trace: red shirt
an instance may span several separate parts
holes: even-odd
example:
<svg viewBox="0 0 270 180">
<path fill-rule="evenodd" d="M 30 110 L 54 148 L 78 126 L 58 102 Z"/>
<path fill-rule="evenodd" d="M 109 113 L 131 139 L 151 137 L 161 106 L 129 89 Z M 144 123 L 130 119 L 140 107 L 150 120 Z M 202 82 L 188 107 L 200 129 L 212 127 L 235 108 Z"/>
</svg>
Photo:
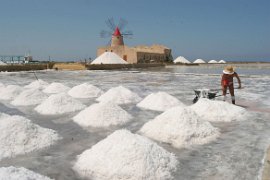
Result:
<svg viewBox="0 0 270 180">
<path fill-rule="evenodd" d="M 238 74 L 235 72 L 232 74 L 223 74 L 222 77 L 222 83 L 224 86 L 228 86 L 233 84 L 233 78 Z"/>
</svg>

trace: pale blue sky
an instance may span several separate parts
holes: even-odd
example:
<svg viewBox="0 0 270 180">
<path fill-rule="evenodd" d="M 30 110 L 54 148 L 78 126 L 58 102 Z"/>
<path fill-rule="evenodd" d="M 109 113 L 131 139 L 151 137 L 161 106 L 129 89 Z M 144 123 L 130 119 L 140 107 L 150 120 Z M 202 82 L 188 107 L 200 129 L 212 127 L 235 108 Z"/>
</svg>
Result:
<svg viewBox="0 0 270 180">
<path fill-rule="evenodd" d="M 217 59 L 217 60 L 224 59 L 230 61 L 270 61 L 270 1 L 266 0 L 183 0 L 131 0 L 51 0 L 0 0 L 1 9 L 0 14 L 0 55 L 20 55 L 30 50 L 35 59 L 47 60 L 50 55 L 52 60 L 77 60 L 91 57 L 92 59 L 96 57 L 96 51 L 97 47 L 108 44 L 109 39 L 100 39 L 99 34 L 102 29 L 108 29 L 104 21 L 112 16 L 117 22 L 121 16 L 129 22 L 126 29 L 132 30 L 134 34 L 133 39 L 124 39 L 127 46 L 141 45 L 162 44 L 172 48 L 174 58 L 180 55 L 184 56 L 190 60 L 201 58 L 206 60 Z"/>
</svg>

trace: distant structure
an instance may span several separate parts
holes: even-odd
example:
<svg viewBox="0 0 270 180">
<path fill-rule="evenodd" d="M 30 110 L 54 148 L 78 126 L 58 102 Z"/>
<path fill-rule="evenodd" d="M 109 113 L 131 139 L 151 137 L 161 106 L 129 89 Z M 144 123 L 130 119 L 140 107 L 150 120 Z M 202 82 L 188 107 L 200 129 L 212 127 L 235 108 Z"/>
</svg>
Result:
<svg viewBox="0 0 270 180">
<path fill-rule="evenodd" d="M 101 37 L 105 37 L 106 35 L 110 35 L 111 37 L 111 41 L 110 45 L 103 47 L 98 48 L 97 52 L 97 56 L 99 56 L 105 52 L 113 52 L 129 63 L 133 64 L 140 63 L 149 63 L 172 62 L 173 58 L 172 59 L 171 49 L 162 45 L 143 46 L 143 45 L 139 46 L 131 47 L 124 45 L 124 37 L 126 36 L 128 37 L 132 35 L 131 31 L 120 33 L 121 29 L 127 24 L 127 21 L 120 21 L 119 25 L 115 26 L 113 19 L 109 19 L 106 23 L 110 28 L 113 32 L 103 31 L 101 33 Z"/>
<path fill-rule="evenodd" d="M 1 61 L 7 64 L 21 64 L 28 63 L 32 61 L 33 61 L 33 57 L 32 57 L 29 52 L 28 54 L 23 56 L 24 55 L 0 55 L 0 61 Z"/>
</svg>

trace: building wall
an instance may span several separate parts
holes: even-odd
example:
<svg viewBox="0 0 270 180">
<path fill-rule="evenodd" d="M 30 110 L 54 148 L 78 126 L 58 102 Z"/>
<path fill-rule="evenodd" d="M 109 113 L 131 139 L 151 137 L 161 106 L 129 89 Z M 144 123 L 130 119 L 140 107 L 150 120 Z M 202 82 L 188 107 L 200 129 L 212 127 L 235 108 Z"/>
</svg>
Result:
<svg viewBox="0 0 270 180">
<path fill-rule="evenodd" d="M 172 61 L 173 59 L 171 53 L 171 49 L 166 48 L 165 46 L 158 45 L 154 45 L 152 46 L 138 46 L 134 47 L 122 46 L 113 46 L 102 47 L 97 50 L 97 56 L 100 56 L 102 53 L 107 52 L 113 52 L 117 54 L 123 59 L 127 61 L 127 62 L 131 64 L 138 63 L 151 63 L 155 62 L 160 63 L 167 61 Z"/>
</svg>

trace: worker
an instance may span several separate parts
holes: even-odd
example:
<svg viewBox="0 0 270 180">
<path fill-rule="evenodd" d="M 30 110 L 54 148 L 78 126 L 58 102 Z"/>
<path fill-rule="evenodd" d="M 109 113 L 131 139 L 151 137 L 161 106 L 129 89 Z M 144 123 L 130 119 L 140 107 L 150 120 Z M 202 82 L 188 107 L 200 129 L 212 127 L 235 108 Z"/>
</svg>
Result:
<svg viewBox="0 0 270 180">
<path fill-rule="evenodd" d="M 241 89 L 241 81 L 238 75 L 235 71 L 234 67 L 230 65 L 231 66 L 226 66 L 223 71 L 223 73 L 221 81 L 221 85 L 223 93 L 224 101 L 226 101 L 227 88 L 229 88 L 229 91 L 231 96 L 232 104 L 235 104 L 234 86 L 233 79 L 235 77 L 237 78 L 238 84 L 239 85 L 238 88 Z"/>
</svg>

